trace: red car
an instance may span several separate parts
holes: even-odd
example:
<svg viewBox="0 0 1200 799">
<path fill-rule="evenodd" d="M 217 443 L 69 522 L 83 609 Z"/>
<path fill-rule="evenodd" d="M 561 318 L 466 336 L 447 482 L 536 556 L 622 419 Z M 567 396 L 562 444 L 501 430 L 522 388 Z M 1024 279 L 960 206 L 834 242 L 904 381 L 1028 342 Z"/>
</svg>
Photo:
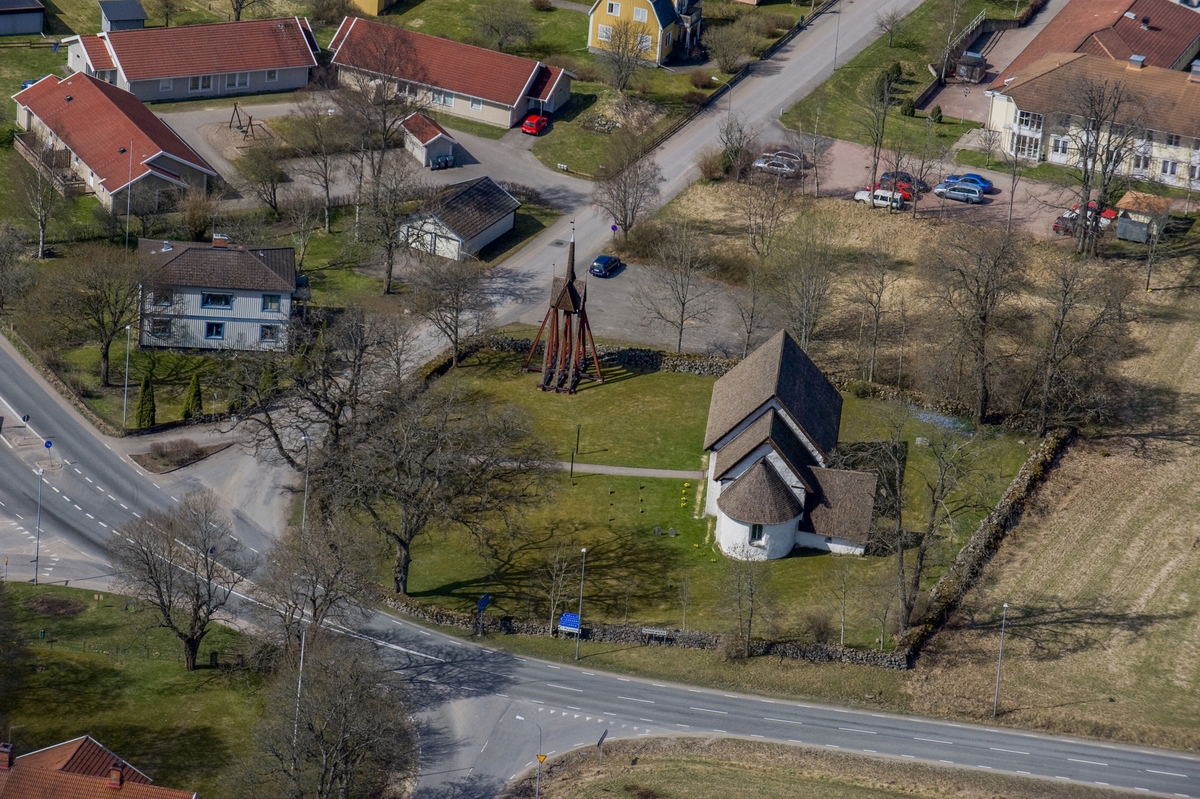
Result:
<svg viewBox="0 0 1200 799">
<path fill-rule="evenodd" d="M 894 185 L 891 181 L 875 183 L 874 190 L 882 190 L 893 191 L 900 194 L 902 198 L 905 202 L 911 202 L 912 198 L 912 189 L 911 185 L 903 182 L 896 182 Z"/>
<path fill-rule="evenodd" d="M 534 114 L 527 117 L 521 127 L 522 132 L 535 136 L 539 135 L 547 129 L 548 125 L 548 117 L 541 115 Z"/>
</svg>

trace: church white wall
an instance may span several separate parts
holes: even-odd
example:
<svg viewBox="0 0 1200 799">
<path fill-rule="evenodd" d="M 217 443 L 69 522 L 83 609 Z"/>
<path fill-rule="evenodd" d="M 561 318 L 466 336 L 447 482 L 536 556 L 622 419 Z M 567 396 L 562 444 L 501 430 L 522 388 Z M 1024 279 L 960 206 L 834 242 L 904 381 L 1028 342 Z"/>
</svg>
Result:
<svg viewBox="0 0 1200 799">
<path fill-rule="evenodd" d="M 794 547 L 798 519 L 775 525 L 764 525 L 762 541 L 752 546 L 749 542 L 751 526 L 730 518 L 722 513 L 717 513 L 716 535 L 718 544 L 726 555 L 745 560 L 762 560 L 782 558 L 789 554 Z"/>
<path fill-rule="evenodd" d="M 797 531 L 794 537 L 796 546 L 840 554 L 863 555 L 865 550 L 863 545 L 840 538 L 819 536 L 813 533 Z"/>
</svg>

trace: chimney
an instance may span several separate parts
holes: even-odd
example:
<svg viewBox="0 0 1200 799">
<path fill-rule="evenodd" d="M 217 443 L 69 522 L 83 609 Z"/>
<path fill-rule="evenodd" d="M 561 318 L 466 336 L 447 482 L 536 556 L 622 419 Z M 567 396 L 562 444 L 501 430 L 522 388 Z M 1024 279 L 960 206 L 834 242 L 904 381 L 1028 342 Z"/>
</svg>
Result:
<svg viewBox="0 0 1200 799">
<path fill-rule="evenodd" d="M 13 745 L 10 743 L 0 743 L 0 771 L 6 771 L 12 768 L 13 764 Z"/>
<path fill-rule="evenodd" d="M 1192 61 L 1189 79 L 1190 82 L 1195 82 L 1200 83 L 1200 59 Z"/>
<path fill-rule="evenodd" d="M 173 248 L 168 240 L 164 240 L 162 244 L 161 252 L 168 252 L 173 250 Z"/>
<path fill-rule="evenodd" d="M 113 788 L 118 788 L 122 787 L 123 781 L 123 769 L 121 761 L 114 761 L 110 769 L 108 780 L 108 787 Z"/>
<path fill-rule="evenodd" d="M 1143 16 L 1141 20 L 1141 26 L 1142 30 L 1146 31 L 1150 31 L 1150 18 L 1147 16 Z"/>
<path fill-rule="evenodd" d="M 213 237 L 212 244 L 213 248 L 227 249 L 229 240 L 227 235 L 221 234 L 214 234 Z"/>
<path fill-rule="evenodd" d="M 1132 55 L 1129 60 L 1128 69 L 1133 70 L 1141 70 L 1144 66 L 1145 56 L 1139 55 Z"/>
</svg>

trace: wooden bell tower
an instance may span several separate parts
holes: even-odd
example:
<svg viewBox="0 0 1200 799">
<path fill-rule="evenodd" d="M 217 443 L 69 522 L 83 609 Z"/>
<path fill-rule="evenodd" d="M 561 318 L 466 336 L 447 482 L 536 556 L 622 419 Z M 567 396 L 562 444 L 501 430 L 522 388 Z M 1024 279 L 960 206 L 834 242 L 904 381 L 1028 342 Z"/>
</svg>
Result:
<svg viewBox="0 0 1200 799">
<path fill-rule="evenodd" d="M 573 233 L 569 245 L 566 277 L 554 276 L 549 307 L 522 368 L 526 371 L 542 373 L 538 390 L 574 393 L 580 380 L 586 379 L 604 382 L 586 311 L 587 281 L 577 279 L 575 272 L 575 241 Z M 532 365 L 539 342 L 544 341 L 545 346 L 541 366 Z M 589 359 L 594 371 L 588 371 Z"/>
</svg>

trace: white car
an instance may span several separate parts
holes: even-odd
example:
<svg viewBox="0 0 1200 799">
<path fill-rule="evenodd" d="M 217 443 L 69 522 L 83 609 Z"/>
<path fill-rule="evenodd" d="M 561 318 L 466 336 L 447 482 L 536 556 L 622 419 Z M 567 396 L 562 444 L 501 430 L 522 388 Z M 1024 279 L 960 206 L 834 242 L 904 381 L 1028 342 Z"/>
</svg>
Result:
<svg viewBox="0 0 1200 799">
<path fill-rule="evenodd" d="M 859 190 L 854 196 L 854 201 L 862 203 L 869 203 L 876 207 L 891 207 L 899 210 L 904 207 L 904 201 L 902 195 L 898 192 L 881 189 L 877 189 L 873 191 L 869 190 Z"/>
</svg>

